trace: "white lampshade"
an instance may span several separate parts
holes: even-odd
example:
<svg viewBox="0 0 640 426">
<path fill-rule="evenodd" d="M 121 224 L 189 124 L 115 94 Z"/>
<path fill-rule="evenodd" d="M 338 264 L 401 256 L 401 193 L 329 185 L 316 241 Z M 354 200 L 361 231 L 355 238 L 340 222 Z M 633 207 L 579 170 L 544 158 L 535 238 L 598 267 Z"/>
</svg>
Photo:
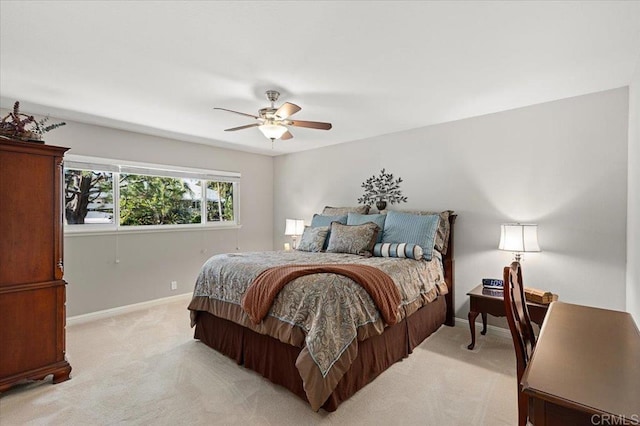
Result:
<svg viewBox="0 0 640 426">
<path fill-rule="evenodd" d="M 518 253 L 525 252 L 539 252 L 540 248 L 538 243 L 537 230 L 537 224 L 523 224 L 516 223 L 512 224 L 501 224 L 501 233 L 499 245 L 500 250 L 516 252 Z"/>
<path fill-rule="evenodd" d="M 270 139 L 278 139 L 288 130 L 285 126 L 277 124 L 265 124 L 258 126 L 260 131 L 264 134 L 264 136 Z"/>
<path fill-rule="evenodd" d="M 303 234 L 304 230 L 304 220 L 296 219 L 286 219 L 285 235 L 294 236 L 298 236 Z"/>
</svg>

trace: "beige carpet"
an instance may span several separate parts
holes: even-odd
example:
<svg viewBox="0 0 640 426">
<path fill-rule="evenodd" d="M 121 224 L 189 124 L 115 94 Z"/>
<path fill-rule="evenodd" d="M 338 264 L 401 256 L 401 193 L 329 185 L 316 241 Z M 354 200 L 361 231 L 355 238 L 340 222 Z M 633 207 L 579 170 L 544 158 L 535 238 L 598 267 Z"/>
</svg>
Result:
<svg viewBox="0 0 640 426">
<path fill-rule="evenodd" d="M 0 397 L 0 425 L 104 425 L 125 424 L 144 425 L 217 424 L 286 425 L 290 424 L 367 425 L 375 424 L 440 425 L 515 425 L 517 419 L 515 357 L 510 340 L 494 336 L 480 336 L 474 351 L 466 350 L 470 334 L 466 327 L 443 327 L 419 346 L 409 358 L 396 364 L 343 404 L 333 413 L 312 411 L 307 404 L 296 396 L 193 339 L 185 301 L 174 301 L 156 307 L 67 327 L 67 357 L 73 368 L 71 380 L 54 386 L 48 381 L 16 386 Z"/>
</svg>

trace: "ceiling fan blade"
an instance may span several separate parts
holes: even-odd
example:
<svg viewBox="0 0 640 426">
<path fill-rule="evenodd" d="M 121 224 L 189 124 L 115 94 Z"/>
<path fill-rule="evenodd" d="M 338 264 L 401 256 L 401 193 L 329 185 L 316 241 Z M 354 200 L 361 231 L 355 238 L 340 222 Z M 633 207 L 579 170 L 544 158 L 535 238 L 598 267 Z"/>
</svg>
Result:
<svg viewBox="0 0 640 426">
<path fill-rule="evenodd" d="M 291 119 L 290 125 L 294 126 L 310 128 L 317 129 L 328 130 L 332 128 L 332 124 L 330 123 L 310 121 L 292 120 Z"/>
<path fill-rule="evenodd" d="M 282 140 L 287 140 L 293 138 L 293 136 L 288 130 L 279 138 Z"/>
<path fill-rule="evenodd" d="M 235 131 L 258 126 L 261 124 L 259 123 L 253 123 L 255 124 L 251 124 L 237 127 L 226 129 L 224 130 L 227 131 Z"/>
<path fill-rule="evenodd" d="M 283 119 L 285 119 L 301 110 L 301 107 L 298 106 L 294 104 L 287 102 L 280 107 L 278 109 L 275 113 L 275 115 Z"/>
<path fill-rule="evenodd" d="M 227 109 L 224 108 L 214 107 L 214 109 L 221 110 L 223 110 L 229 112 L 246 116 L 258 119 L 259 117 L 254 115 L 240 112 Z"/>
</svg>

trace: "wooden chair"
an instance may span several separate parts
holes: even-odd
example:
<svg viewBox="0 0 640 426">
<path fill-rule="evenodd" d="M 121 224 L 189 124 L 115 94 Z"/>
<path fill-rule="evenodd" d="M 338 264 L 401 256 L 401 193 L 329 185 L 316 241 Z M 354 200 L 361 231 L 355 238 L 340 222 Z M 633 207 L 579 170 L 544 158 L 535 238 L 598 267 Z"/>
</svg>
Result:
<svg viewBox="0 0 640 426">
<path fill-rule="evenodd" d="M 521 268 L 519 262 L 514 262 L 509 266 L 504 268 L 504 302 L 506 315 L 514 344 L 517 362 L 518 416 L 518 425 L 523 426 L 527 424 L 528 410 L 528 397 L 521 390 L 520 383 L 525 369 L 533 353 L 536 341 L 526 303 L 524 292 Z"/>
</svg>

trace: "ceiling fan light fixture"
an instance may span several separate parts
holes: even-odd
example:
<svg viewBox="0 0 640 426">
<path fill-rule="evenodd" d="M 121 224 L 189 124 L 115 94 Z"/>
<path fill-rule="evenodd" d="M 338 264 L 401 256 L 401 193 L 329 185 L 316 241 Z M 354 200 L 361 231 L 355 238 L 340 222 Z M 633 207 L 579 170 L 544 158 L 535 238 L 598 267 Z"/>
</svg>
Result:
<svg viewBox="0 0 640 426">
<path fill-rule="evenodd" d="M 279 124 L 275 124 L 271 123 L 272 124 L 263 124 L 258 127 L 261 132 L 269 139 L 278 139 L 282 137 L 284 133 L 288 130 L 285 126 Z"/>
<path fill-rule="evenodd" d="M 313 129 L 330 130 L 332 127 L 331 123 L 299 120 L 293 120 L 289 117 L 300 111 L 301 107 L 292 103 L 287 102 L 276 108 L 275 103 L 279 97 L 279 92 L 274 90 L 268 90 L 266 93 L 267 99 L 271 102 L 271 106 L 259 109 L 257 115 L 249 114 L 219 107 L 213 107 L 217 110 L 221 110 L 253 118 L 258 122 L 251 124 L 225 129 L 225 131 L 234 131 L 241 130 L 253 127 L 258 127 L 263 134 L 273 142 L 275 140 L 288 140 L 294 137 L 287 126 L 302 127 Z"/>
</svg>

